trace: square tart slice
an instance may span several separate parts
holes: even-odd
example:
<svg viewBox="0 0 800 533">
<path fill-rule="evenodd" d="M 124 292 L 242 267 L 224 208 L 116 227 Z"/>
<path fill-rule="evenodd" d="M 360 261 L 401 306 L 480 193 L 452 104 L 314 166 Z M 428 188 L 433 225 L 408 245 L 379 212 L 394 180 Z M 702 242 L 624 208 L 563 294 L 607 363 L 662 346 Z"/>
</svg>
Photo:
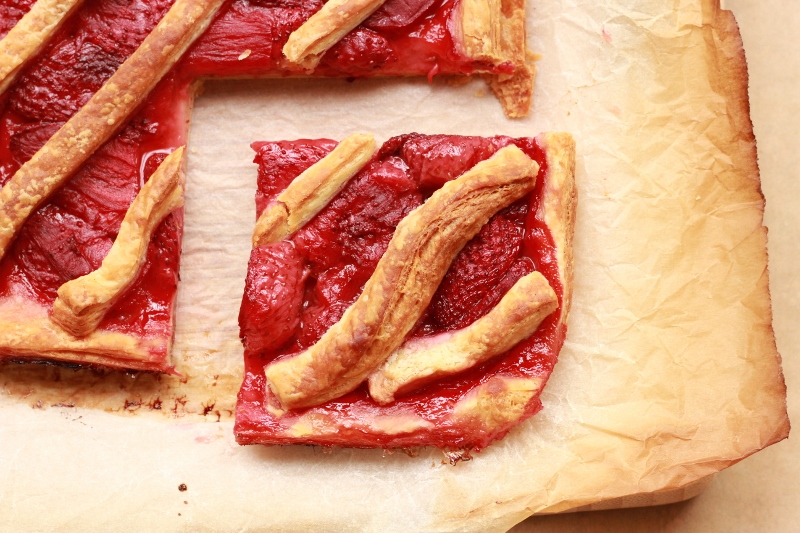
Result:
<svg viewBox="0 0 800 533">
<path fill-rule="evenodd" d="M 569 134 L 547 133 L 534 138 L 478 137 L 409 134 L 392 138 L 377 149 L 371 136 L 356 134 L 338 143 L 328 139 L 253 143 L 260 172 L 256 199 L 258 218 L 239 321 L 245 352 L 245 374 L 236 409 L 235 435 L 239 444 L 306 444 L 374 448 L 433 446 L 450 450 L 480 450 L 541 409 L 539 397 L 556 362 L 566 334 L 572 283 L 572 239 L 576 199 L 573 140 Z"/>
</svg>

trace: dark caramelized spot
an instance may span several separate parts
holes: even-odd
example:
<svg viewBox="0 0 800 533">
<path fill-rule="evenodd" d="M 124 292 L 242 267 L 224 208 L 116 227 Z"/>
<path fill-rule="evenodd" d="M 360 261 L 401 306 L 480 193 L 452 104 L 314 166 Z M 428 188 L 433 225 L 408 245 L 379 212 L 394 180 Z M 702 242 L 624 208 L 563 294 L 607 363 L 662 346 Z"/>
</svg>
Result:
<svg viewBox="0 0 800 533">
<path fill-rule="evenodd" d="M 30 159 L 64 123 L 61 122 L 36 122 L 32 123 L 18 125 L 10 134 L 9 148 L 16 164 L 20 166 Z"/>
<path fill-rule="evenodd" d="M 85 104 L 100 87 L 104 81 L 110 78 L 124 60 L 124 56 L 119 56 L 103 49 L 91 42 L 69 41 L 61 43 L 39 62 L 36 69 L 21 76 L 11 96 L 11 109 L 28 119 L 39 120 L 67 120 Z"/>
<path fill-rule="evenodd" d="M 81 108 L 102 85 L 135 50 L 152 30 L 172 3 L 165 0 L 146 1 L 142 0 L 132 1 L 115 0 L 107 1 L 89 0 L 81 11 L 70 20 L 55 37 L 44 53 L 28 68 L 15 85 L 10 94 L 11 109 L 30 120 L 45 121 L 65 121 Z"/>
<path fill-rule="evenodd" d="M 142 406 L 142 402 L 139 400 L 125 400 L 123 408 L 126 412 L 127 411 L 133 412 L 138 410 Z"/>
</svg>

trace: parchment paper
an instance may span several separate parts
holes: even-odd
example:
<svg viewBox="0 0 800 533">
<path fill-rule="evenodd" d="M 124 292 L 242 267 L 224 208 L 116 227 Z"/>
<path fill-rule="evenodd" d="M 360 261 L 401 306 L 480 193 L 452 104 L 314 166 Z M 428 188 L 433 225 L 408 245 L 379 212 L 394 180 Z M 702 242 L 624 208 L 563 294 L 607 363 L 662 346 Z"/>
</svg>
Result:
<svg viewBox="0 0 800 533">
<path fill-rule="evenodd" d="M 175 352 L 187 381 L 23 367 L 4 368 L 0 378 L 0 529 L 105 531 L 111 529 L 217 531 L 260 529 L 287 531 L 503 531 L 533 512 L 557 512 L 622 497 L 644 498 L 686 486 L 689 494 L 699 480 L 786 436 L 785 390 L 772 332 L 766 269 L 766 237 L 741 55 L 730 16 L 698 0 L 529 0 L 529 45 L 540 54 L 534 109 L 529 119 L 509 122 L 479 80 L 463 86 L 420 80 L 289 80 L 213 82 L 198 100 L 191 128 L 186 223 Z M 546 130 L 571 130 L 578 143 L 579 210 L 575 246 L 575 292 L 567 342 L 543 397 L 544 411 L 471 460 L 451 467 L 437 450 L 422 450 L 416 457 L 372 451 L 291 447 L 238 447 L 233 440 L 230 416 L 242 364 L 236 319 L 248 258 L 256 174 L 249 141 L 325 137 L 338 139 L 355 131 L 373 131 L 381 140 L 404 132 L 530 135 Z"/>
</svg>

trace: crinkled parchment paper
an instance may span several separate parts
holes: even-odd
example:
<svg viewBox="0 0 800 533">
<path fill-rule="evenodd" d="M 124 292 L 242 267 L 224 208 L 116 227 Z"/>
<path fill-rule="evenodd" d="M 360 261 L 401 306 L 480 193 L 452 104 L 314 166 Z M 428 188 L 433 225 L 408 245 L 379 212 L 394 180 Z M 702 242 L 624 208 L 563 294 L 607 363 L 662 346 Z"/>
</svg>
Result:
<svg viewBox="0 0 800 533">
<path fill-rule="evenodd" d="M 191 129 L 186 223 L 175 354 L 185 379 L 6 365 L 0 373 L 0 530 L 50 530 L 325 531 L 503 531 L 532 513 L 602 507 L 606 502 L 657 503 L 696 492 L 707 477 L 787 435 L 785 389 L 773 337 L 766 265 L 766 231 L 747 102 L 745 67 L 735 22 L 709 0 L 529 0 L 529 45 L 540 54 L 534 109 L 529 119 L 508 121 L 480 81 L 458 86 L 422 80 L 285 80 L 212 82 L 197 101 Z M 250 141 L 325 137 L 337 139 L 355 131 L 374 132 L 380 140 L 405 132 L 530 136 L 546 130 L 569 130 L 577 139 L 579 203 L 575 248 L 575 292 L 567 342 L 543 397 L 544 411 L 468 462 L 450 466 L 438 450 L 423 450 L 416 457 L 379 451 L 235 445 L 230 416 L 242 368 L 236 321 L 254 220 L 255 169 Z"/>
</svg>

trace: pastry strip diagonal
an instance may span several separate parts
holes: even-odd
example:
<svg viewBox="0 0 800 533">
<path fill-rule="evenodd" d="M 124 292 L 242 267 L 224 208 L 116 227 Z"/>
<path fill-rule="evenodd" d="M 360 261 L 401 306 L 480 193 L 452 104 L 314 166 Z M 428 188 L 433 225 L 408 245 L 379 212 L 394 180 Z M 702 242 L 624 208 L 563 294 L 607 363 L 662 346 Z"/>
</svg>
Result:
<svg viewBox="0 0 800 533">
<path fill-rule="evenodd" d="M 253 233 L 253 247 L 283 240 L 295 232 L 322 209 L 370 159 L 376 149 L 373 135 L 353 134 L 340 142 L 334 150 L 294 179 L 289 186 L 277 198 L 275 202 L 268 206 L 259 217 Z"/>
<path fill-rule="evenodd" d="M 43 48 L 65 20 L 82 4 L 84 0 L 38 0 L 16 25 L 9 32 L 0 42 L 0 96 L 13 82 L 23 66 Z"/>
<path fill-rule="evenodd" d="M 158 116 L 149 109 L 152 102 L 161 102 L 162 83 L 145 106 L 141 106 L 150 91 L 181 56 L 185 55 L 185 60 L 173 70 L 178 102 L 187 92 L 191 101 L 191 88 L 185 91 L 181 84 L 189 84 L 192 80 L 209 75 L 193 62 L 193 54 L 205 44 L 212 42 L 218 34 L 213 31 L 208 34 L 209 39 L 204 40 L 187 55 L 188 45 L 199 35 L 212 20 L 217 9 L 226 2 L 203 0 L 178 0 L 137 50 L 107 82 L 98 90 L 100 81 L 88 83 L 90 90 L 83 93 L 87 99 L 96 91 L 87 104 L 81 108 L 66 106 L 58 121 L 52 122 L 46 112 L 33 111 L 29 116 L 23 112 L 19 119 L 26 121 L 24 133 L 14 133 L 14 142 L 21 142 L 15 147 L 12 143 L 12 155 L 14 159 L 8 166 L 3 178 L 9 180 L 0 195 L 0 257 L 10 255 L 8 251 L 26 218 L 35 212 L 37 217 L 51 207 L 48 203 L 54 192 L 74 176 L 79 177 L 73 190 L 71 185 L 65 191 L 65 195 L 82 194 L 91 186 L 83 177 L 90 175 L 92 166 L 104 160 L 107 146 L 113 151 L 113 143 L 127 135 L 132 124 L 126 125 L 134 115 Z M 85 9 L 70 18 L 69 13 L 77 12 L 80 2 L 76 0 L 69 4 L 65 1 L 39 0 L 33 6 L 28 14 L 17 24 L 16 33 L 33 29 L 24 22 L 33 18 L 39 10 L 55 5 L 62 10 L 71 5 L 72 10 L 61 14 L 57 21 L 68 21 L 63 27 L 70 30 L 57 32 L 58 24 L 47 28 L 46 38 L 39 38 L 40 45 L 47 43 L 50 37 L 54 48 L 70 41 L 73 29 L 80 29 L 77 35 L 84 35 L 83 30 L 88 28 L 89 42 L 93 47 L 96 43 L 103 51 L 105 45 L 95 41 L 91 33 L 103 26 L 93 24 L 98 21 L 111 20 L 110 14 L 117 15 L 116 8 L 106 11 L 104 2 L 84 3 Z M 441 54 L 434 42 L 430 57 L 425 56 L 424 61 L 433 61 L 443 65 L 450 64 L 441 71 L 447 74 L 465 72 L 474 73 L 506 68 L 497 63 L 485 64 L 459 52 L 451 57 L 452 46 L 447 48 L 448 54 Z M 28 88 L 28 83 L 33 83 L 33 87 L 49 89 L 48 80 L 39 80 L 42 71 L 52 59 L 47 53 L 24 70 L 24 84 L 19 82 L 9 90 L 8 110 L 14 109 L 24 101 L 21 96 Z M 412 24 L 421 24 L 433 15 L 447 17 L 447 31 L 442 36 L 442 42 L 452 44 L 451 25 L 458 22 L 452 18 L 458 14 L 453 9 L 454 4 L 443 2 Z M 374 75 L 423 75 L 427 70 L 421 70 L 414 57 L 408 63 L 401 54 L 401 63 L 407 70 L 397 70 L 390 62 L 386 71 L 379 67 L 374 71 Z M 347 1 L 340 4 L 350 6 L 361 5 L 364 9 L 355 10 L 348 23 L 358 19 L 357 25 L 384 2 L 367 2 Z M 7 257 L 9 264 L 14 264 L 30 246 L 28 227 L 14 246 L 13 257 Z M 54 286 L 46 288 L 55 296 L 55 290 L 61 284 L 88 271 L 82 267 L 76 271 L 65 270 L 60 279 L 54 278 Z M 257 75 L 286 72 L 287 66 L 285 59 L 276 58 L 260 71 Z M 48 349 L 47 343 L 38 343 L 34 352 L 42 357 L 60 359 L 54 344 L 54 350 Z M 325 59 L 319 70 L 319 75 L 347 75 L 351 71 L 346 68 L 339 74 L 332 67 L 333 63 Z M 124 54 L 113 55 L 113 60 L 108 60 L 108 73 L 99 77 L 105 79 L 133 48 L 129 48 Z M 38 138 L 44 139 L 71 115 L 77 108 L 77 113 L 31 158 L 38 147 L 42 145 Z M 139 11 L 148 16 L 165 13 L 169 5 L 154 6 L 143 8 Z M 177 140 L 167 140 L 163 146 L 158 146 L 158 150 L 166 150 L 185 142 L 180 133 Z M 44 297 L 37 293 L 38 303 L 44 309 L 49 309 L 53 301 L 48 293 Z M 217 22 L 223 22 L 234 10 L 225 6 L 214 24 L 214 28 L 218 27 Z M 21 354 L 30 350 L 21 347 L 13 348 L 0 341 L 3 350 Z M 169 357 L 169 347 L 162 342 L 157 348 L 155 344 L 147 350 L 166 352 L 166 361 Z M 298 223 L 302 225 L 304 216 L 313 216 L 313 209 L 302 215 L 306 206 L 297 210 Z M 225 57 L 221 57 L 208 68 L 228 68 Z M 381 32 L 368 22 L 358 31 Z M 114 239 L 115 229 L 102 228 L 110 236 L 109 243 Z M 70 348 L 75 354 L 74 361 L 80 351 L 79 343 Z M 153 17 L 145 23 L 150 29 L 159 18 Z M 397 44 L 389 34 L 389 51 Z M 84 77 L 80 67 L 68 71 Z M 32 301 L 25 304 L 32 309 L 39 307 L 33 305 L 36 298 L 28 298 Z M 268 12 L 273 8 L 271 4 L 257 9 Z M 56 207 L 62 198 L 52 198 L 52 205 Z M 314 10 L 303 8 L 304 18 Z M 159 126 L 167 130 L 173 126 L 164 123 Z M 89 336 L 85 336 L 87 349 L 91 346 Z M 49 319 L 46 327 L 57 327 Z M 119 303 L 124 307 L 129 300 L 125 298 Z M 80 103 L 87 101 L 82 97 L 73 100 Z M 95 159 L 91 155 L 102 146 Z M 96 266 L 99 259 L 92 258 L 91 263 Z M 9 300 L 9 316 L 14 316 Z M 26 269 L 24 281 L 28 281 L 29 273 Z M 118 137 L 114 137 L 124 127 L 125 131 Z M 137 61 L 141 68 L 137 69 L 132 67 Z M 21 153 L 22 149 L 33 148 L 29 152 Z M 279 40 L 275 52 L 279 51 L 281 45 Z M 288 30 L 280 39 L 288 38 Z M 112 42 L 107 50 L 115 50 Z M 174 132 L 168 132 L 166 137 L 174 136 Z M 334 44 L 346 31 L 334 39 Z M 10 83 L 16 71 L 7 79 Z M 125 206 L 116 212 L 124 213 Z M 239 64 L 248 63 L 240 58 Z M 165 331 L 172 331 L 167 324 Z M 31 52 L 28 57 L 32 57 L 36 52 Z M 42 289 L 37 284 L 34 290 Z M 164 335 L 164 339 L 169 339 L 170 335 Z M 22 306 L 19 301 L 13 305 Z M 39 98 L 34 104 L 41 103 Z M 145 280 L 155 279 L 148 276 Z M 378 16 L 387 16 L 381 12 Z M 226 74 L 223 69 L 219 74 Z M 36 281 L 35 275 L 30 278 Z M 365 75 L 373 75 L 372 71 Z M 215 70 L 211 75 L 217 75 Z M 136 110 L 138 106 L 142 113 Z M 43 122 L 45 127 L 39 127 Z M 61 268 L 60 262 L 56 267 Z M 144 38 L 145 32 L 140 35 Z"/>
<path fill-rule="evenodd" d="M 460 373 L 510 349 L 519 342 L 530 336 L 539 326 L 544 319 L 558 307 L 558 297 L 540 272 L 532 272 L 518 280 L 489 313 L 470 325 L 457 331 L 443 333 L 433 337 L 416 338 L 406 342 L 386 360 L 383 365 L 369 376 L 369 395 L 380 404 L 392 403 L 396 395 L 406 393 L 436 379 Z"/>
<path fill-rule="evenodd" d="M 291 63 L 296 64 L 307 69 L 313 69 L 319 62 L 323 54 L 338 41 L 362 22 L 383 4 L 386 0 L 328 0 L 318 12 L 313 15 L 299 28 L 292 33 L 283 48 L 283 53 Z"/>
<path fill-rule="evenodd" d="M 284 408 L 291 409 L 316 405 L 353 390 L 399 346 L 427 306 L 455 256 L 480 229 L 494 213 L 530 192 L 535 184 L 539 166 L 514 145 L 500 149 L 492 158 L 478 164 L 455 180 L 449 182 L 399 224 L 386 252 L 356 301 L 313 347 L 295 356 L 272 363 L 265 369 L 268 385 Z"/>
<path fill-rule="evenodd" d="M 409 134 L 386 140 L 371 164 L 301 232 L 279 243 L 253 249 L 240 316 L 240 330 L 245 348 L 245 376 L 237 403 L 235 431 L 239 444 L 309 444 L 387 448 L 431 446 L 454 450 L 481 449 L 541 409 L 540 395 L 564 342 L 572 266 L 568 247 L 572 238 L 575 204 L 574 143 L 567 133 L 546 133 L 533 138 L 482 138 L 440 135 Z M 265 378 L 273 365 L 286 362 L 314 347 L 363 293 L 364 283 L 377 271 L 378 257 L 362 266 L 359 258 L 372 243 L 358 240 L 365 230 L 383 227 L 370 222 L 376 214 L 398 209 L 407 201 L 406 218 L 412 207 L 431 198 L 429 189 L 416 198 L 413 186 L 437 188 L 461 174 L 476 161 L 451 155 L 466 146 L 487 150 L 476 158 L 485 160 L 502 146 L 515 145 L 540 165 L 534 190 L 493 217 L 457 256 L 428 306 L 393 354 L 430 342 L 448 354 L 457 351 L 453 366 L 434 363 L 432 375 L 414 375 L 397 389 L 393 400 L 384 401 L 362 382 L 352 391 L 315 405 L 286 408 Z M 275 198 L 275 184 L 284 184 L 306 167 L 295 162 L 305 154 L 314 159 L 333 149 L 331 141 L 322 139 L 257 143 L 260 198 Z M 533 316 L 524 317 L 540 324 L 510 348 L 504 347 L 503 330 L 513 328 L 515 303 L 524 303 Z M 391 233 L 403 217 L 389 221 L 387 239 L 378 251 L 386 258 Z M 323 248 L 332 231 L 342 236 L 328 250 Z M 515 297 L 514 291 L 527 281 L 533 283 Z M 396 192 L 384 192 L 388 175 Z M 283 335 L 270 344 L 274 329 L 281 329 Z M 402 171 L 386 173 L 386 167 Z"/>
</svg>

